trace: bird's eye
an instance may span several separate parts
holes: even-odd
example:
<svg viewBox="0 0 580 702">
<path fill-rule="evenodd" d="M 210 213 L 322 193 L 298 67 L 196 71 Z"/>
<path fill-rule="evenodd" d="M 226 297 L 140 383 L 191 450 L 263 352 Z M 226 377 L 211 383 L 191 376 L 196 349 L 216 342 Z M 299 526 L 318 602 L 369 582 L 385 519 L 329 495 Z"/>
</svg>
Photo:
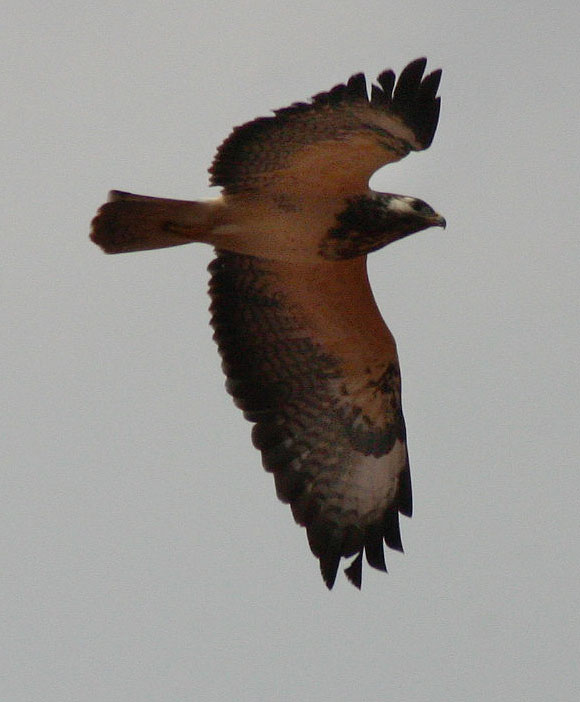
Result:
<svg viewBox="0 0 580 702">
<path fill-rule="evenodd" d="M 424 215 L 432 213 L 432 208 L 425 203 L 419 200 L 414 200 L 411 204 L 412 209 L 419 213 Z"/>
</svg>

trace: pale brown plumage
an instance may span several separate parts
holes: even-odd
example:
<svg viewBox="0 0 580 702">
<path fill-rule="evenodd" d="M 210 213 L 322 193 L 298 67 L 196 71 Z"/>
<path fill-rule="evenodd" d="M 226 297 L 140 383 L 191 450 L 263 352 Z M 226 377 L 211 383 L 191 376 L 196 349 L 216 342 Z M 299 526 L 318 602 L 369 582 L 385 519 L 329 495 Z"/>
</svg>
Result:
<svg viewBox="0 0 580 702">
<path fill-rule="evenodd" d="M 413 232 L 445 222 L 427 205 L 417 199 L 371 192 L 367 180 L 377 168 L 430 145 L 438 120 L 440 70 L 424 77 L 425 59 L 418 59 L 403 71 L 396 85 L 392 71 L 382 73 L 369 101 L 362 73 L 330 91 L 237 128 L 218 150 L 211 170 L 211 184 L 223 187 L 221 199 L 193 203 L 114 192 L 93 221 L 92 239 L 108 252 L 136 251 L 201 241 L 215 245 L 218 256 L 209 267 L 212 323 L 228 380 L 226 387 L 253 426 L 252 441 L 261 450 L 264 467 L 274 474 L 278 498 L 290 504 L 296 521 L 306 527 L 312 552 L 318 557 L 325 583 L 332 588 L 341 557 L 357 556 L 345 573 L 360 588 L 363 552 L 371 566 L 385 571 L 383 544 L 402 551 L 397 513 L 412 515 L 411 488 L 400 393 L 400 375 L 395 343 L 377 308 L 366 274 L 366 254 Z"/>
</svg>

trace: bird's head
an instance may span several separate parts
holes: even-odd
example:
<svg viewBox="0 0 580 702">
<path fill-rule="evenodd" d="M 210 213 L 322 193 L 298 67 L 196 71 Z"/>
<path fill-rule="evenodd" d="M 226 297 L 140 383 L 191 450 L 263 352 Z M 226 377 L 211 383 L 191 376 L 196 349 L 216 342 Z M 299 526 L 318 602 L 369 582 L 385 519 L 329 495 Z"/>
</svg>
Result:
<svg viewBox="0 0 580 702">
<path fill-rule="evenodd" d="M 374 199 L 379 204 L 381 213 L 381 222 L 389 229 L 393 229 L 401 232 L 401 236 L 395 238 L 399 238 L 433 226 L 446 227 L 446 220 L 424 201 L 414 197 L 383 193 L 376 193 Z"/>
<path fill-rule="evenodd" d="M 320 247 L 320 252 L 323 257 L 336 260 L 364 255 L 411 234 L 435 226 L 446 227 L 446 220 L 428 204 L 418 198 L 387 193 L 372 192 L 372 194 L 355 198 L 348 201 L 345 209 L 336 216 L 337 225 L 329 230 Z"/>
</svg>

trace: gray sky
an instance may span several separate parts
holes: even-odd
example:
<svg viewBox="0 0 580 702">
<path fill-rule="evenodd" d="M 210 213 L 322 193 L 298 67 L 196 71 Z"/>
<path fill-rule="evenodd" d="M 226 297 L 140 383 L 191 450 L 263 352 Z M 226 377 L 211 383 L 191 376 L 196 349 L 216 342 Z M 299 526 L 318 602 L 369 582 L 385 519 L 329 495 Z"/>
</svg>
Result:
<svg viewBox="0 0 580 702">
<path fill-rule="evenodd" d="M 0 698 L 6 701 L 145 702 L 293 700 L 446 702 L 574 700 L 580 683 L 578 344 L 579 63 L 577 2 L 436 3 L 424 1 L 275 2 L 19 2 L 3 18 L 3 125 L 2 292 L 5 442 L 0 495 L 0 568 L 3 653 Z M 365 569 L 362 594 L 340 577 L 331 594 L 324 587 L 304 534 L 281 503 L 250 442 L 250 427 L 227 396 L 208 322 L 207 272 L 212 251 L 200 245 L 117 257 L 105 257 L 88 239 L 89 222 L 110 188 L 177 198 L 210 198 L 206 171 L 216 148 L 233 126 L 328 88 L 363 69 L 369 79 L 422 55 L 443 71 L 441 124 L 432 147 L 374 175 L 376 189 L 420 196 L 446 216 L 449 227 L 416 235 L 371 256 L 371 276 L 378 303 L 399 343 L 416 515 L 401 522 L 406 554 L 387 553 L 389 576 Z"/>
</svg>

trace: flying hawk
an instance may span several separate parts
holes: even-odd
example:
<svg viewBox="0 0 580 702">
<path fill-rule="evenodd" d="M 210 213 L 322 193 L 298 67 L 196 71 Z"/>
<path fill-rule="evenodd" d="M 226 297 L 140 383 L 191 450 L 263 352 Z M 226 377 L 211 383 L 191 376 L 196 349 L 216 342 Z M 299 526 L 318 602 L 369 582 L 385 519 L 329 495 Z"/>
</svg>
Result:
<svg viewBox="0 0 580 702">
<path fill-rule="evenodd" d="M 424 77 L 426 58 L 410 62 L 396 81 L 391 69 L 380 74 L 369 98 L 363 73 L 353 75 L 348 82 L 234 129 L 218 150 L 210 170 L 211 184 L 223 188 L 220 198 L 195 202 L 147 197 L 113 190 L 93 221 L 91 237 L 107 254 L 160 248 L 200 241 L 215 246 L 217 258 L 209 265 L 212 324 L 227 379 L 226 388 L 253 427 L 252 436 L 266 470 L 273 473 L 279 500 L 290 504 L 296 522 L 306 527 L 310 548 L 319 561 L 324 583 L 332 589 L 341 558 L 355 557 L 345 572 L 352 584 L 361 588 L 363 552 L 370 566 L 386 572 L 383 544 L 402 552 L 398 515 L 412 513 L 411 485 L 401 398 L 400 374 L 395 342 L 378 310 L 367 278 L 367 254 L 406 236 L 432 226 L 445 226 L 445 219 L 417 198 L 371 191 L 367 181 L 381 167 L 430 146 L 438 122 L 440 69 Z"/>
</svg>

